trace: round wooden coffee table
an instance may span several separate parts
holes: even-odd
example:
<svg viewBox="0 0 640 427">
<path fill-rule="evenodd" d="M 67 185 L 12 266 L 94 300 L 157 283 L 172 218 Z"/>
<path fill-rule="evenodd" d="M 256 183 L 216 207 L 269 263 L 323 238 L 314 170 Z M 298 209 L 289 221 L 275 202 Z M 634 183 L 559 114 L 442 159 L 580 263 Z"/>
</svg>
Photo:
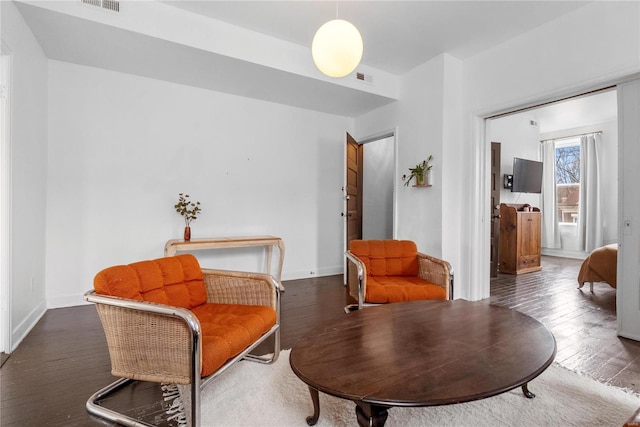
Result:
<svg viewBox="0 0 640 427">
<path fill-rule="evenodd" d="M 527 388 L 528 382 L 540 375 L 552 362 L 556 353 L 555 339 L 549 330 L 535 319 L 514 310 L 490 305 L 486 302 L 450 301 L 419 301 L 388 304 L 356 311 L 337 318 L 331 323 L 312 331 L 296 343 L 290 354 L 290 364 L 295 374 L 309 386 L 314 407 L 314 414 L 306 419 L 309 425 L 315 425 L 319 416 L 319 392 L 354 401 L 359 426 L 383 426 L 390 407 L 411 407 L 453 404 L 485 398 L 521 387 L 526 397 L 535 397 Z"/>
</svg>

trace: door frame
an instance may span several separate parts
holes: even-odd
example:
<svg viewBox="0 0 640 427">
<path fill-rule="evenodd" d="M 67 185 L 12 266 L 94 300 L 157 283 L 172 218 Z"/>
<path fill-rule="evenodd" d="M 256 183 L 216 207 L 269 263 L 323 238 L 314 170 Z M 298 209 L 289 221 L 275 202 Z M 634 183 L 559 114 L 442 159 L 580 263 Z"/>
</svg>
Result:
<svg viewBox="0 0 640 427">
<path fill-rule="evenodd" d="M 490 183 L 491 187 L 490 194 L 491 203 L 490 208 L 490 236 L 493 229 L 493 236 L 490 237 L 490 260 L 494 259 L 490 264 L 490 277 L 494 278 L 498 277 L 499 265 L 500 229 L 500 194 L 502 186 L 501 169 L 501 142 L 491 141 L 490 147 L 491 151 L 491 159 L 490 172 L 491 176 Z M 493 174 L 497 166 L 497 174 Z"/>
<path fill-rule="evenodd" d="M 358 239 L 362 239 L 362 224 L 363 202 L 362 198 L 363 190 L 363 178 L 364 166 L 363 162 L 364 148 L 352 135 L 347 132 L 346 135 L 345 157 L 346 161 L 345 174 L 345 184 L 343 187 L 343 199 L 345 204 L 342 214 L 345 226 L 345 234 L 346 238 L 343 247 L 348 247 L 350 239 L 355 234 Z M 350 171 L 354 171 L 350 164 L 349 155 L 352 151 L 351 147 L 355 147 L 356 179 L 355 186 L 356 190 L 354 194 L 353 188 L 354 182 L 349 183 L 349 179 Z M 355 211 L 355 225 L 352 214 Z M 352 229 L 354 225 L 358 230 Z M 353 203 L 355 200 L 355 207 Z"/>
<path fill-rule="evenodd" d="M 4 104 L 1 113 L 2 126 L 0 138 L 0 257 L 0 352 L 10 353 L 12 349 L 12 320 L 11 264 L 11 243 L 12 239 L 11 226 L 11 143 L 12 137 L 11 130 L 12 116 L 11 112 L 12 64 L 12 56 L 11 51 L 3 41 L 0 45 L 0 83 L 4 96 L 0 101 Z"/>
<path fill-rule="evenodd" d="M 397 192 L 398 178 L 398 147 L 397 128 L 390 130 L 366 137 L 357 142 L 362 145 L 389 138 L 393 138 L 392 145 L 393 143 L 393 184 L 392 207 L 392 238 L 397 239 L 397 198 L 398 190 Z M 366 150 L 364 150 L 364 156 L 366 156 Z"/>
<path fill-rule="evenodd" d="M 360 146 L 361 145 L 383 139 L 393 137 L 393 151 L 394 159 L 393 163 L 394 167 L 393 180 L 393 186 L 394 190 L 393 195 L 393 206 L 392 210 L 393 222 L 393 238 L 397 239 L 397 209 L 398 203 L 397 199 L 398 173 L 398 150 L 399 134 L 397 126 L 395 128 L 384 131 L 361 138 L 354 138 Z M 343 252 L 347 252 L 346 242 L 347 236 L 346 221 L 343 221 L 343 236 L 342 240 L 343 244 Z M 343 150 L 343 163 L 342 172 L 346 171 L 347 163 L 346 150 Z M 347 200 L 343 197 L 343 212 L 347 212 Z M 343 256 L 343 271 L 346 276 L 346 260 Z M 343 189 L 346 189 L 346 172 L 343 178 Z M 343 196 L 344 196 L 346 190 L 343 190 Z M 366 153 L 362 154 L 366 156 Z"/>
<path fill-rule="evenodd" d="M 640 158 L 640 149 L 638 145 L 640 138 L 640 131 L 633 118 L 637 119 L 637 115 L 640 109 L 640 74 L 635 78 L 617 85 L 618 108 L 618 239 L 617 276 L 618 280 L 616 304 L 617 332 L 618 336 L 640 341 L 640 315 L 638 281 L 637 271 L 633 271 L 633 265 L 638 266 L 640 236 L 638 232 L 638 207 L 640 203 L 638 199 L 630 200 L 624 196 L 630 192 L 634 194 L 637 190 L 636 186 L 640 174 L 634 161 Z M 625 164 L 631 164 L 631 168 L 624 168 Z M 625 227 L 627 220 L 630 227 Z"/>
</svg>

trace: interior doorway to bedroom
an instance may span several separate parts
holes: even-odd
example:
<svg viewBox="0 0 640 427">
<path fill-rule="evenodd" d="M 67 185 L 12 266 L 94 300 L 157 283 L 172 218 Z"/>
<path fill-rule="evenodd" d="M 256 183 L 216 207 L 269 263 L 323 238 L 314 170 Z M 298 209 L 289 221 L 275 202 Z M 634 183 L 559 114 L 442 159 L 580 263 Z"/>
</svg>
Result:
<svg viewBox="0 0 640 427">
<path fill-rule="evenodd" d="M 501 142 L 500 181 L 500 202 L 519 206 L 527 204 L 543 211 L 542 217 L 556 217 L 556 228 L 554 232 L 540 228 L 540 271 L 517 274 L 500 273 L 490 281 L 490 303 L 516 309 L 532 316 L 549 327 L 556 336 L 569 336 L 586 332 L 580 341 L 560 348 L 555 361 L 571 369 L 595 373 L 595 365 L 603 366 L 615 359 L 616 346 L 625 345 L 616 337 L 616 289 L 605 283 L 596 283 L 592 294 L 587 286 L 578 291 L 577 277 L 583 260 L 589 253 L 579 235 L 581 219 L 580 188 L 584 184 L 581 179 L 580 148 L 582 137 L 597 135 L 599 176 L 602 241 L 601 246 L 618 242 L 618 129 L 617 92 L 614 87 L 598 92 L 568 99 L 517 113 L 487 120 L 489 140 Z M 540 193 L 512 192 L 506 185 L 504 175 L 514 175 L 514 158 L 543 162 L 544 167 L 551 163 L 555 175 L 552 188 L 542 185 Z M 543 192 L 553 190 L 552 211 L 545 214 L 545 203 L 551 204 Z M 613 350 L 611 354 L 603 354 L 601 350 L 604 335 Z M 551 161 L 545 155 L 544 144 L 548 145 L 546 155 L 552 154 Z M 595 324 L 599 330 L 597 336 L 592 333 Z"/>
<path fill-rule="evenodd" d="M 500 142 L 501 154 L 499 184 L 501 202 L 518 206 L 527 205 L 542 211 L 542 225 L 540 241 L 542 255 L 582 259 L 595 248 L 618 242 L 618 127 L 617 92 L 615 87 L 593 93 L 547 104 L 521 112 L 487 120 L 491 141 Z M 522 190 L 505 185 L 505 175 L 510 175 L 517 179 L 514 173 L 514 159 L 523 159 L 542 163 L 544 174 L 537 190 Z M 598 221 L 590 221 L 595 215 Z"/>
</svg>

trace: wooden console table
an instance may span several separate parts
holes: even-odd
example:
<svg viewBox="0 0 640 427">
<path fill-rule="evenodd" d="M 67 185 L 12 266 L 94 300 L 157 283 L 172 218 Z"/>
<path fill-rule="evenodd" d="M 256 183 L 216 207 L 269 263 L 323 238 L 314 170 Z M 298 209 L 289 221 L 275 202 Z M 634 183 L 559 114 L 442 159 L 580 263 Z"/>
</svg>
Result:
<svg viewBox="0 0 640 427">
<path fill-rule="evenodd" d="M 228 237 L 206 238 L 193 239 L 188 241 L 173 239 L 166 242 L 164 252 L 165 256 L 173 256 L 179 251 L 192 252 L 190 251 L 217 249 L 248 247 L 264 247 L 266 251 L 266 273 L 271 274 L 271 265 L 274 246 L 279 250 L 279 257 L 276 278 L 281 287 L 281 291 L 284 291 L 284 287 L 281 282 L 281 278 L 285 252 L 284 243 L 281 238 L 273 236 L 244 236 L 242 237 Z"/>
</svg>

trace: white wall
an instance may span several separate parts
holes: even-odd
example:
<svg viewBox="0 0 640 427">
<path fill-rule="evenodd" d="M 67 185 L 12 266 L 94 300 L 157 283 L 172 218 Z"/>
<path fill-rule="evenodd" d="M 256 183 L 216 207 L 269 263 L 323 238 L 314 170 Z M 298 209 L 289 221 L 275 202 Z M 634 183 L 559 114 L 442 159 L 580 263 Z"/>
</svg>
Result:
<svg viewBox="0 0 640 427">
<path fill-rule="evenodd" d="M 363 148 L 363 192 L 362 239 L 393 239 L 393 201 L 395 166 L 395 145 L 393 136 L 366 143 Z"/>
<path fill-rule="evenodd" d="M 640 2 L 612 2 L 596 1 L 533 30 L 512 39 L 465 61 L 466 99 L 468 110 L 476 112 L 494 112 L 546 99 L 559 93 L 573 94 L 575 90 L 601 83 L 620 76 L 634 74 L 640 67 Z"/>
<path fill-rule="evenodd" d="M 14 349 L 46 310 L 45 291 L 45 227 L 47 148 L 47 60 L 42 50 L 12 2 L 0 1 L 2 43 L 10 52 L 12 65 L 11 100 L 11 130 L 10 217 L 11 225 L 10 246 L 11 256 L 8 264 L 11 270 L 10 283 L 11 304 L 10 350 Z"/>
<path fill-rule="evenodd" d="M 396 179 L 396 187 L 398 206 L 397 218 L 398 238 L 415 241 L 420 251 L 439 257 L 442 253 L 442 236 L 441 232 L 442 214 L 442 180 L 443 90 L 444 55 L 417 67 L 402 77 L 400 101 L 373 111 L 356 119 L 356 140 L 397 127 L 398 175 L 409 174 L 408 169 L 432 155 L 434 186 L 425 188 L 406 187 L 401 179 Z"/>
<path fill-rule="evenodd" d="M 463 196 L 460 159 L 463 150 L 458 143 L 462 134 L 460 125 L 462 88 L 461 83 L 462 62 L 445 54 L 417 67 L 402 77 L 400 101 L 356 118 L 356 130 L 359 138 L 397 127 L 398 161 L 398 175 L 408 174 L 408 169 L 432 154 L 434 158 L 432 162 L 433 187 L 424 188 L 404 187 L 402 180 L 397 180 L 396 190 L 398 194 L 398 238 L 416 241 L 419 251 L 448 260 L 456 273 L 465 267 L 461 257 L 462 249 L 468 242 L 460 240 L 460 219 L 463 214 L 461 210 Z M 455 290 L 456 297 L 466 295 Z M 460 289 L 456 276 L 456 289 Z"/>
<path fill-rule="evenodd" d="M 640 341 L 640 274 L 639 270 L 640 248 L 640 193 L 637 186 L 640 181 L 640 172 L 638 166 L 640 162 L 640 128 L 638 122 L 640 115 L 640 79 L 620 85 L 618 92 L 620 142 L 619 146 L 620 184 L 620 196 L 621 200 L 619 216 L 620 223 L 617 280 L 617 315 L 618 335 Z"/>
<path fill-rule="evenodd" d="M 512 192 L 508 189 L 504 189 L 502 183 L 503 174 L 513 174 L 513 161 L 514 157 L 524 158 L 530 160 L 540 161 L 540 135 L 539 128 L 530 124 L 530 119 L 527 115 L 517 114 L 491 120 L 489 124 L 492 142 L 500 142 L 501 146 L 500 187 L 500 203 L 521 204 L 527 203 L 535 207 L 541 207 L 541 195 L 539 194 Z"/>
<path fill-rule="evenodd" d="M 490 147 L 483 131 L 482 118 L 494 114 L 584 91 L 609 84 L 617 79 L 640 71 L 640 37 L 637 37 L 640 26 L 640 2 L 592 2 L 575 11 L 465 61 L 463 73 L 464 101 L 465 112 L 461 118 L 465 136 L 458 142 L 465 153 L 465 158 L 460 161 L 468 189 L 466 211 L 479 213 L 469 216 L 462 224 L 462 235 L 471 239 L 470 250 L 465 255 L 470 268 L 462 274 L 461 280 L 473 282 L 472 299 L 489 297 L 489 223 L 486 217 L 489 200 L 488 170 Z M 637 192 L 625 196 L 635 200 L 639 197 Z"/>
<path fill-rule="evenodd" d="M 202 203 L 202 214 L 192 225 L 192 237 L 272 234 L 283 237 L 286 247 L 283 277 L 289 279 L 342 272 L 342 244 L 341 195 L 345 132 L 351 130 L 352 119 L 124 74 L 50 60 L 49 69 L 49 153 L 47 233 L 47 296 L 50 307 L 79 304 L 83 292 L 91 288 L 94 275 L 103 267 L 163 256 L 164 243 L 170 238 L 181 238 L 184 224 L 173 208 L 179 192 L 186 192 Z M 231 253 L 221 256 L 198 255 L 204 266 L 238 268 Z"/>
<path fill-rule="evenodd" d="M 442 160 L 440 164 L 439 178 L 442 186 L 442 202 L 440 208 L 442 216 L 442 223 L 440 231 L 442 238 L 442 257 L 452 265 L 454 272 L 454 296 L 470 298 L 470 294 L 465 290 L 472 285 L 459 280 L 463 276 L 458 273 L 468 268 L 468 261 L 462 256 L 469 248 L 469 241 L 461 226 L 470 213 L 466 211 L 468 192 L 462 169 L 464 163 L 460 161 L 465 158 L 467 149 L 459 143 L 464 138 L 463 128 L 461 124 L 464 110 L 463 101 L 463 63 L 450 55 L 444 55 L 443 77 L 444 81 L 443 96 L 443 117 Z"/>
</svg>

